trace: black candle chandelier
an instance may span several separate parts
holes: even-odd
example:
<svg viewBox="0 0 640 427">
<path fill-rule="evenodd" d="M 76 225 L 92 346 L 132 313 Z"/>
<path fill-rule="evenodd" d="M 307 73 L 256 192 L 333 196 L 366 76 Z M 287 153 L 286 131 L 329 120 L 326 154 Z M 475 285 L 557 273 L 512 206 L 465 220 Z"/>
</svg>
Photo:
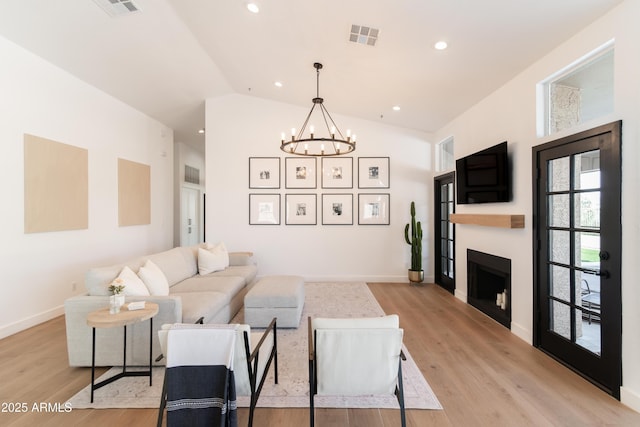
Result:
<svg viewBox="0 0 640 427">
<path fill-rule="evenodd" d="M 323 103 L 324 99 L 319 96 L 319 77 L 320 71 L 324 66 L 320 63 L 314 63 L 317 75 L 317 93 L 315 98 L 313 98 L 313 105 L 302 126 L 297 134 L 295 128 L 291 128 L 291 134 L 290 139 L 287 139 L 284 131 L 281 136 L 281 150 L 288 154 L 322 157 L 323 156 L 336 156 L 350 153 L 355 150 L 356 142 L 356 134 L 351 135 L 351 130 L 347 130 L 345 137 L 336 125 Z M 326 127 L 327 135 L 323 136 L 316 135 L 314 126 L 310 122 L 315 109 L 317 112 L 316 116 L 321 116 L 321 122 Z M 304 137 L 308 125 L 309 127 L 308 137 Z"/>
</svg>

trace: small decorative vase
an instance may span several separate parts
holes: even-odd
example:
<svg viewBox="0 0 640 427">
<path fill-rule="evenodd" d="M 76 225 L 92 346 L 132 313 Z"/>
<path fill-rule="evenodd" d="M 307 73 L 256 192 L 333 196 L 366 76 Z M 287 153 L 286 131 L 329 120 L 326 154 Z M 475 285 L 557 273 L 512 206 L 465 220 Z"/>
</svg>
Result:
<svg viewBox="0 0 640 427">
<path fill-rule="evenodd" d="M 110 297 L 110 314 L 115 314 L 120 312 L 120 309 L 123 304 L 124 306 L 125 300 L 125 296 L 122 294 L 116 294 L 111 296 Z"/>
</svg>

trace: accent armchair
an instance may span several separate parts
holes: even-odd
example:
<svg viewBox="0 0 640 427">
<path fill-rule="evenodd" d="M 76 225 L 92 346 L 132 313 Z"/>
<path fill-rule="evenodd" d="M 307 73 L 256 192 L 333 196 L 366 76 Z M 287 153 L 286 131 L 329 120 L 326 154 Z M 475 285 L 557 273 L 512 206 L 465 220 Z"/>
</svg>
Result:
<svg viewBox="0 0 640 427">
<path fill-rule="evenodd" d="M 405 359 L 402 349 L 403 329 L 399 329 L 399 319 L 397 315 L 390 315 L 385 317 L 337 319 L 322 318 L 308 319 L 310 404 L 310 426 L 314 427 L 314 395 L 346 396 L 391 394 L 396 396 L 400 407 L 401 425 L 406 427 L 401 361 Z"/>
<path fill-rule="evenodd" d="M 233 329 L 236 334 L 233 352 L 233 372 L 235 379 L 235 395 L 240 396 L 250 396 L 250 408 L 248 426 L 252 427 L 256 404 L 265 381 L 270 367 L 273 361 L 274 367 L 274 378 L 276 385 L 278 381 L 277 350 L 277 319 L 275 317 L 264 331 L 252 332 L 250 326 L 245 324 L 216 325 L 188 324 L 180 324 L 179 327 L 185 329 L 204 329 L 208 328 Z M 168 333 L 173 325 L 164 325 L 159 332 L 159 339 L 163 353 L 169 360 L 168 349 Z M 162 421 L 167 401 L 167 383 L 165 374 L 165 381 L 163 388 L 158 416 L 158 427 L 162 426 Z"/>
</svg>

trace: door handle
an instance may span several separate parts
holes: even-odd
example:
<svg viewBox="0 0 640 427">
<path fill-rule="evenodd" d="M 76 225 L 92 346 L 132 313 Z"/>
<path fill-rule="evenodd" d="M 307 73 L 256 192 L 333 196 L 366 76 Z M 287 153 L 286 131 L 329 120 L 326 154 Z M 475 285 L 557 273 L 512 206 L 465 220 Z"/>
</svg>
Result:
<svg viewBox="0 0 640 427">
<path fill-rule="evenodd" d="M 582 271 L 588 274 L 592 274 L 597 276 L 602 277 L 606 279 L 610 277 L 610 275 L 608 271 L 606 270 L 594 270 L 584 269 Z"/>
</svg>

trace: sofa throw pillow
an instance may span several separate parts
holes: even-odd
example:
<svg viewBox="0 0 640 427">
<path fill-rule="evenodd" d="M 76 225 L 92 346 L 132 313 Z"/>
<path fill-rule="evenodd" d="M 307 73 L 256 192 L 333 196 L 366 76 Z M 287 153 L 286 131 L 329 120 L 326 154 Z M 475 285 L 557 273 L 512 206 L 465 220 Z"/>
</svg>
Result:
<svg viewBox="0 0 640 427">
<path fill-rule="evenodd" d="M 135 272 L 134 272 L 127 266 L 125 266 L 120 273 L 118 277 L 122 279 L 124 283 L 124 287 L 123 294 L 130 296 L 148 296 L 150 295 L 149 291 L 142 280 L 138 276 Z"/>
<path fill-rule="evenodd" d="M 220 244 L 210 248 L 211 249 L 198 248 L 198 271 L 200 275 L 205 275 L 217 271 L 223 270 L 229 266 L 229 257 L 224 244 Z"/>
<path fill-rule="evenodd" d="M 219 254 L 222 258 L 224 263 L 224 268 L 229 267 L 230 263 L 230 258 L 229 253 L 223 241 L 216 244 L 206 243 L 201 244 L 203 248 L 215 254 Z"/>
<path fill-rule="evenodd" d="M 162 270 L 154 263 L 148 259 L 138 272 L 138 276 L 142 279 L 148 290 L 151 295 L 165 296 L 169 295 L 169 284 Z"/>
</svg>

